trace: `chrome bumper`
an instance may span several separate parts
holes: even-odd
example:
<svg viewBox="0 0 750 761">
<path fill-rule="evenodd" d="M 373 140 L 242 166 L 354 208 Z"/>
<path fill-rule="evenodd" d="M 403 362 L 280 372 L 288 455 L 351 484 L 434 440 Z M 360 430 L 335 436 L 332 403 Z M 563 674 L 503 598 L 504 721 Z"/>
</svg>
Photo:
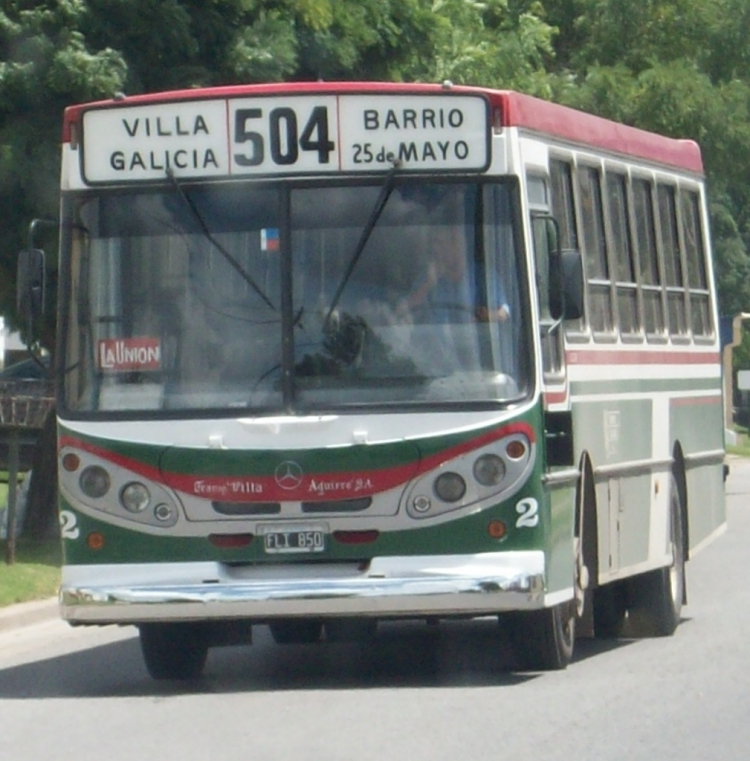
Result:
<svg viewBox="0 0 750 761">
<path fill-rule="evenodd" d="M 407 617 L 490 614 L 506 610 L 539 608 L 545 606 L 545 556 L 540 550 L 458 556 L 385 557 L 373 559 L 364 570 L 354 564 L 290 564 L 267 566 L 230 566 L 214 562 L 145 564 L 63 567 L 60 598 L 62 618 L 74 624 L 94 624 L 221 619 L 251 619 L 260 621 L 284 617 L 364 616 L 379 617 Z"/>
</svg>

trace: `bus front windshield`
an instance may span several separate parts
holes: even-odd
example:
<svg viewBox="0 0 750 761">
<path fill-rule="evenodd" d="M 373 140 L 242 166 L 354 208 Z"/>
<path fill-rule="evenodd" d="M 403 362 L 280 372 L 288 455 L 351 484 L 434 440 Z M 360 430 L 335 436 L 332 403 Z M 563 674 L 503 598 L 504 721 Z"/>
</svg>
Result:
<svg viewBox="0 0 750 761">
<path fill-rule="evenodd" d="M 231 414 L 304 413 L 351 408 L 507 404 L 521 399 L 530 389 L 531 345 L 515 184 L 507 182 L 403 182 L 315 186 L 212 184 L 106 192 L 65 199 L 64 276 L 64 411 L 74 414 L 151 411 Z"/>
</svg>

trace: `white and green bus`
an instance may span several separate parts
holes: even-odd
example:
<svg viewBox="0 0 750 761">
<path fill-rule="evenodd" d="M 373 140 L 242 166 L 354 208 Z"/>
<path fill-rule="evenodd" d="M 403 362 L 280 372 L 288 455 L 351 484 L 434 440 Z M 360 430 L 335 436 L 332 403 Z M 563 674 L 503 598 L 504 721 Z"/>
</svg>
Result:
<svg viewBox="0 0 750 761">
<path fill-rule="evenodd" d="M 267 625 L 279 644 L 372 637 L 378 620 L 497 616 L 525 669 L 563 669 L 572 657 L 575 636 L 667 636 L 676 629 L 686 597 L 685 562 L 725 527 L 720 353 L 701 156 L 696 144 L 651 134 L 517 93 L 455 86 L 349 82 L 237 86 L 125 97 L 67 108 L 63 131 L 58 318 L 59 508 L 64 554 L 60 599 L 63 618 L 75 625 L 137 625 L 146 665 L 154 678 L 190 678 L 201 674 L 210 646 L 251 640 L 253 625 Z M 20 302 L 33 312 L 42 285 L 41 253 L 29 249 L 21 256 Z"/>
</svg>

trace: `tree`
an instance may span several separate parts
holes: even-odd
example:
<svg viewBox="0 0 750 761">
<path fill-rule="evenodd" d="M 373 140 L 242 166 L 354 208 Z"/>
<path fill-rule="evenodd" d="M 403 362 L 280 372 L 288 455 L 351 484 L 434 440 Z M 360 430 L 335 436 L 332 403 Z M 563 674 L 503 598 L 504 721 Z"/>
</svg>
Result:
<svg viewBox="0 0 750 761">
<path fill-rule="evenodd" d="M 741 303 L 750 308 L 745 277 L 750 270 L 750 183 L 750 113 L 750 60 L 744 43 L 739 44 L 738 31 L 750 26 L 750 10 L 740 0 L 648 0 L 639 4 L 623 0 L 548 0 L 551 17 L 562 20 L 579 45 L 575 48 L 563 43 L 552 83 L 556 100 L 639 127 L 680 138 L 692 138 L 701 145 L 711 198 L 718 199 L 711 207 L 720 312 L 729 312 Z"/>
<path fill-rule="evenodd" d="M 27 9 L 28 3 L 6 1 L 0 15 L 0 168 L 0 210 L 7 232 L 0 243 L 0 274 L 3 285 L 0 291 L 0 312 L 14 319 L 15 256 L 24 245 L 29 221 L 34 217 L 56 217 L 58 202 L 59 140 L 62 111 L 73 100 L 99 98 L 121 89 L 127 66 L 120 55 L 107 48 L 91 54 L 87 49 L 79 28 L 86 6 L 74 0 L 67 0 Z"/>
</svg>

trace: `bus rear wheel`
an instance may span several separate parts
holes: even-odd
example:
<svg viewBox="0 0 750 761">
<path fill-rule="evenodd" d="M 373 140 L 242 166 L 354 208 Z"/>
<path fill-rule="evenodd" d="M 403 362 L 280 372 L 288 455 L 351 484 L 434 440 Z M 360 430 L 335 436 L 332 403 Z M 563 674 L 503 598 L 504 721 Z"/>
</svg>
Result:
<svg viewBox="0 0 750 761">
<path fill-rule="evenodd" d="M 139 629 L 141 649 L 149 675 L 156 680 L 186 680 L 198 678 L 202 673 L 207 657 L 209 646 L 207 630 L 199 624 L 191 623 L 154 623 L 140 625 Z"/>
<path fill-rule="evenodd" d="M 670 485 L 670 537 L 669 542 L 672 560 L 668 567 L 657 569 L 635 577 L 630 582 L 630 601 L 628 613 L 628 621 L 629 633 L 635 637 L 648 637 L 671 636 L 679 623 L 685 591 L 685 530 L 681 500 L 676 478 L 672 474 Z"/>
<path fill-rule="evenodd" d="M 570 602 L 540 610 L 508 613 L 504 621 L 508 628 L 509 637 L 519 666 L 525 670 L 545 671 L 565 669 L 572 659 L 575 640 L 575 607 Z"/>
<path fill-rule="evenodd" d="M 610 639 L 619 638 L 623 633 L 625 625 L 627 610 L 627 591 L 622 582 L 615 582 L 593 589 L 593 612 L 594 634 L 597 639 Z"/>
</svg>

